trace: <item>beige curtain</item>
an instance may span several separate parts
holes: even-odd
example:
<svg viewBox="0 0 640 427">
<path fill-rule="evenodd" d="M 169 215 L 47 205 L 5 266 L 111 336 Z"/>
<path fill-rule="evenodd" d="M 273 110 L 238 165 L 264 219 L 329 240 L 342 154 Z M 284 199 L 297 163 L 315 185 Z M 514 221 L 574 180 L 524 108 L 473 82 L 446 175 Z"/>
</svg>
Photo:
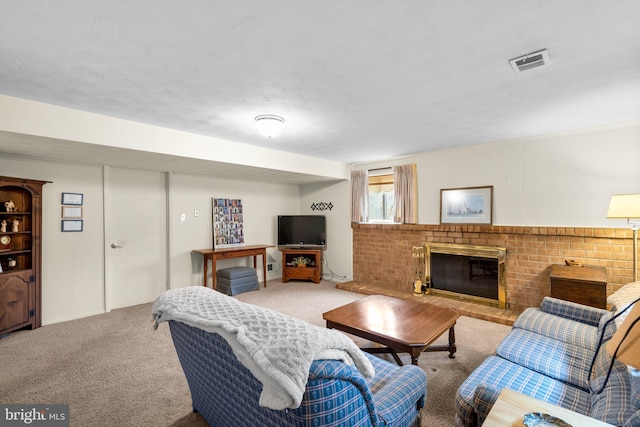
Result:
<svg viewBox="0 0 640 427">
<path fill-rule="evenodd" d="M 351 196 L 352 200 L 351 213 L 351 222 L 368 222 L 368 170 L 351 171 Z"/>
<path fill-rule="evenodd" d="M 416 164 L 393 166 L 394 182 L 394 188 L 395 210 L 394 222 L 399 223 L 413 224 L 417 223 L 417 204 L 418 200 L 417 183 L 417 171 Z"/>
</svg>

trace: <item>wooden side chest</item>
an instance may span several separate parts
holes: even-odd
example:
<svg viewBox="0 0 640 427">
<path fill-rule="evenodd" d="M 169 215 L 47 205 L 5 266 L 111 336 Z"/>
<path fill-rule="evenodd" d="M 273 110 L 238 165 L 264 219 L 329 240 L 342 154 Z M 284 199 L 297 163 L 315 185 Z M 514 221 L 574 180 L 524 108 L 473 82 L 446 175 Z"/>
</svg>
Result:
<svg viewBox="0 0 640 427">
<path fill-rule="evenodd" d="M 607 284 L 606 269 L 602 267 L 589 266 L 577 267 L 558 264 L 551 265 L 550 279 L 551 283 L 551 296 L 557 298 L 599 308 L 606 309 L 606 288 Z"/>
</svg>

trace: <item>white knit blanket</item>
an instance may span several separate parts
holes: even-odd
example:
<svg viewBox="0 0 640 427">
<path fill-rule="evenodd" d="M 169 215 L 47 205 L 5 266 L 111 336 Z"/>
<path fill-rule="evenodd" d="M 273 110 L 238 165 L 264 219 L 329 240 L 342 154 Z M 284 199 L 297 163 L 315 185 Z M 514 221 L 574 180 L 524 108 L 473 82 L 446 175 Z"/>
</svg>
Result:
<svg viewBox="0 0 640 427">
<path fill-rule="evenodd" d="M 245 303 L 205 287 L 195 286 L 166 291 L 155 300 L 152 311 L 156 329 L 160 322 L 174 320 L 220 335 L 229 343 L 239 361 L 264 385 L 259 402 L 260 406 L 278 410 L 299 407 L 302 400 L 312 360 L 329 359 L 341 360 L 356 367 L 365 377 L 374 377 L 374 367 L 352 340 L 340 332 L 315 326 L 298 319 L 265 308 Z"/>
</svg>

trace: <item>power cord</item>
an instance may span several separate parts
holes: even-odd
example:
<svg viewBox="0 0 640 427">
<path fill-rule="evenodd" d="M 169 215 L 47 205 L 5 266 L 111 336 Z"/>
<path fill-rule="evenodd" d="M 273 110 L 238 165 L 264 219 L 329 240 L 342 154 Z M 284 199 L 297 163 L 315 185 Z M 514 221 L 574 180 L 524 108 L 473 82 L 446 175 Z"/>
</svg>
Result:
<svg viewBox="0 0 640 427">
<path fill-rule="evenodd" d="M 332 271 L 329 265 L 328 261 L 324 252 L 323 253 L 323 264 L 326 265 L 326 269 L 329 270 L 329 277 L 325 280 L 330 280 L 328 281 L 334 282 L 334 279 L 343 279 L 341 280 L 346 281 L 348 280 L 348 276 L 341 276 Z M 323 279 L 325 279 L 325 274 L 323 271 Z"/>
</svg>

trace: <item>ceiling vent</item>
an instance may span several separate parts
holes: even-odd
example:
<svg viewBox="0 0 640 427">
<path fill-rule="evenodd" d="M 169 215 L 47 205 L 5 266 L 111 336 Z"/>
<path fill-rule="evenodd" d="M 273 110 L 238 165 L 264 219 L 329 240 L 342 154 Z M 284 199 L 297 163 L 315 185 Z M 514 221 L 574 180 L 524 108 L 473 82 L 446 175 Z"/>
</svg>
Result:
<svg viewBox="0 0 640 427">
<path fill-rule="evenodd" d="M 531 53 L 526 55 L 511 59 L 509 62 L 513 69 L 515 73 L 518 73 L 550 64 L 550 60 L 549 58 L 548 51 L 546 49 Z"/>
</svg>

